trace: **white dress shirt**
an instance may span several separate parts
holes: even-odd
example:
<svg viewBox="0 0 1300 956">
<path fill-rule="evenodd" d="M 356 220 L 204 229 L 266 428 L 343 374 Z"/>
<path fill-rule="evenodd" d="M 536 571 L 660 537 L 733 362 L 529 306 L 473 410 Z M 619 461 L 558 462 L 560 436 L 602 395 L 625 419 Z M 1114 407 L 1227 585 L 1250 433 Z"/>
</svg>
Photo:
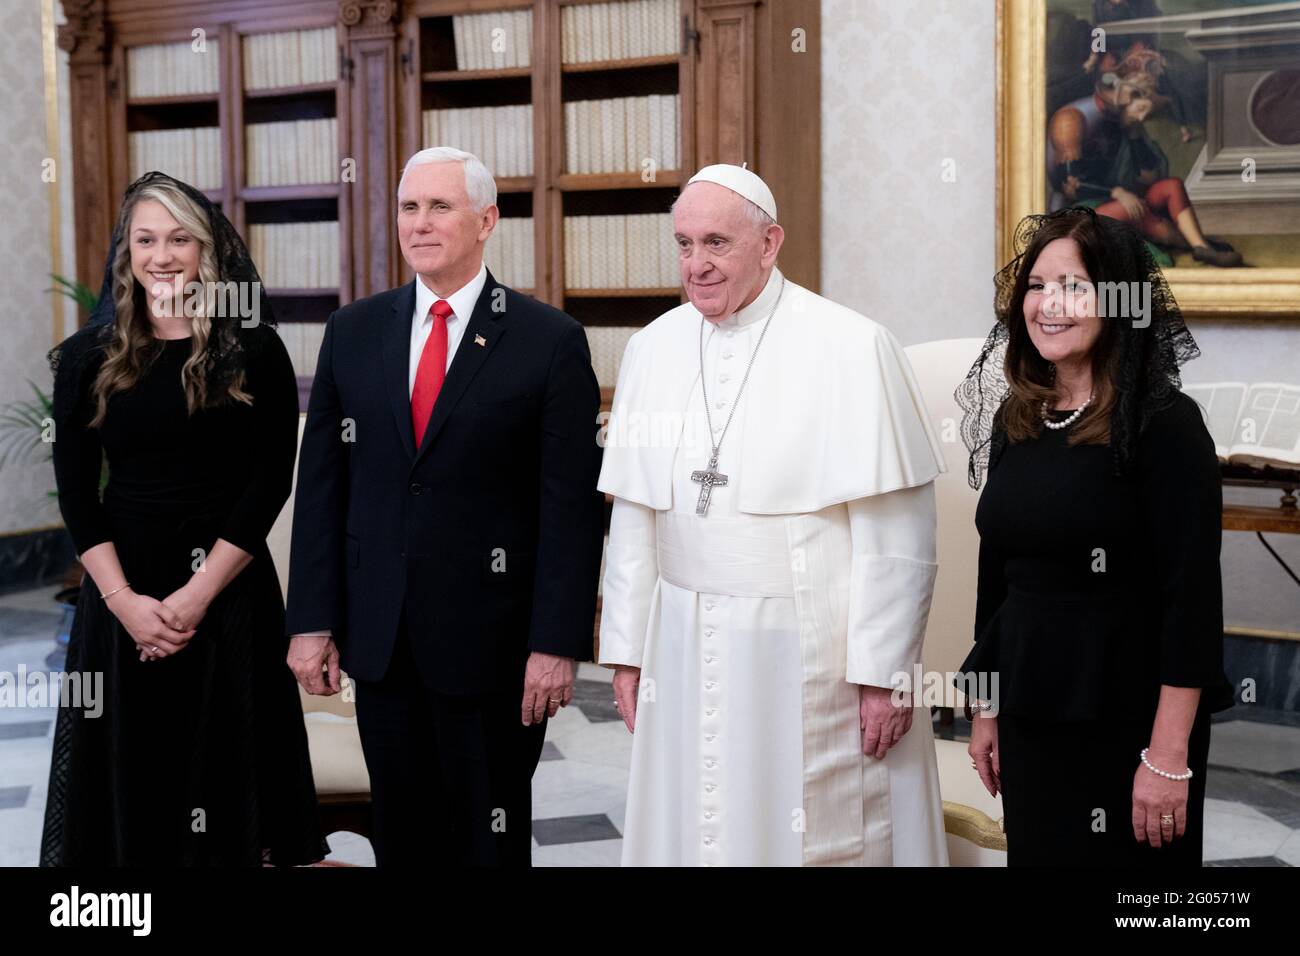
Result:
<svg viewBox="0 0 1300 956">
<path fill-rule="evenodd" d="M 481 264 L 478 273 L 465 285 L 449 295 L 439 295 L 428 287 L 422 277 L 417 276 L 415 284 L 416 298 L 412 319 L 409 360 L 408 394 L 413 392 L 420 358 L 432 328 L 433 320 L 429 310 L 440 297 L 446 299 L 453 311 L 447 318 L 447 351 L 445 371 L 449 369 L 477 301 L 485 285 L 487 276 L 486 266 Z"/>
</svg>

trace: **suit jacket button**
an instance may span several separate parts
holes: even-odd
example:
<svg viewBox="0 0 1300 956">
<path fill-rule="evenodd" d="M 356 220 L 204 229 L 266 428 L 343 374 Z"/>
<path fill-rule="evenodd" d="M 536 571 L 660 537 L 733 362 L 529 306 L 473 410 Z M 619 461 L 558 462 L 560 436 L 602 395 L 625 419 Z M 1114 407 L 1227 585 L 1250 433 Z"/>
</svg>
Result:
<svg viewBox="0 0 1300 956">
<path fill-rule="evenodd" d="M 409 488 L 411 495 L 420 495 L 422 492 L 422 486 L 418 483 L 412 483 Z"/>
</svg>

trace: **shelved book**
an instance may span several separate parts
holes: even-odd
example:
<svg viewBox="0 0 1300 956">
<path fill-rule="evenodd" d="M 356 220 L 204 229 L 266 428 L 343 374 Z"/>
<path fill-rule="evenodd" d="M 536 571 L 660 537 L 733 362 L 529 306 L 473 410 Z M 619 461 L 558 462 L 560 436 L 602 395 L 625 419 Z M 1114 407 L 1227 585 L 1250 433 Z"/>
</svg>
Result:
<svg viewBox="0 0 1300 956">
<path fill-rule="evenodd" d="M 567 216 L 564 220 L 565 266 L 565 288 L 572 289 L 676 288 L 680 281 L 670 213 L 592 216 Z"/>
<path fill-rule="evenodd" d="M 495 177 L 529 176 L 533 174 L 533 108 L 531 104 L 501 106 L 428 110 L 422 113 L 422 140 L 425 147 L 450 146 L 470 152 L 479 157 Z"/>
<path fill-rule="evenodd" d="M 603 387 L 611 387 L 616 386 L 618 373 L 628 340 L 639 330 L 641 326 L 587 326 L 585 329 L 592 358 L 592 365 L 599 385 Z"/>
<path fill-rule="evenodd" d="M 243 76 L 245 90 L 261 90 L 317 84 L 337 81 L 339 56 L 335 28 L 329 27 L 318 29 L 246 35 L 243 40 Z"/>
<path fill-rule="evenodd" d="M 1261 383 L 1250 385 L 1238 381 L 1209 384 L 1184 385 L 1183 390 L 1200 405 L 1221 463 L 1261 468 L 1266 466 L 1286 470 L 1300 470 L 1300 386 L 1280 383 Z"/>
<path fill-rule="evenodd" d="M 337 158 L 337 119 L 325 118 L 246 125 L 245 176 L 247 186 L 280 186 L 337 182 L 340 173 Z"/>
<path fill-rule="evenodd" d="M 133 132 L 128 135 L 128 162 L 133 180 L 152 170 L 163 172 L 200 190 L 216 190 L 222 187 L 221 143 L 219 126 Z"/>
<path fill-rule="evenodd" d="M 315 374 L 325 326 L 323 322 L 283 322 L 278 325 L 277 331 L 286 348 L 297 376 L 310 380 Z"/>
<path fill-rule="evenodd" d="M 339 270 L 339 229 L 336 221 L 317 221 L 313 222 L 252 224 L 246 228 L 250 254 L 267 289 L 314 289 L 337 292 L 340 283 Z"/>
<path fill-rule="evenodd" d="M 138 46 L 127 48 L 127 86 L 129 99 L 219 93 L 220 62 L 219 45 L 215 38 L 207 38 L 200 43 L 196 41 Z"/>
<path fill-rule="evenodd" d="M 680 13 L 678 0 L 627 0 L 617 2 L 564 6 L 561 12 L 562 63 L 584 63 L 678 54 L 680 47 Z"/>
<path fill-rule="evenodd" d="M 527 67 L 531 64 L 532 29 L 532 10 L 515 10 L 459 15 L 452 17 L 457 70 L 479 70 Z"/>
<path fill-rule="evenodd" d="M 499 219 L 485 246 L 485 260 L 487 267 L 498 281 L 514 289 L 525 290 L 535 290 L 534 269 L 534 221 L 532 217 L 507 217 Z"/>
<path fill-rule="evenodd" d="M 679 167 L 680 129 L 680 97 L 674 94 L 565 102 L 564 107 L 565 122 L 566 170 L 572 173 L 642 171 L 649 160 L 655 170 L 674 170 Z"/>
</svg>

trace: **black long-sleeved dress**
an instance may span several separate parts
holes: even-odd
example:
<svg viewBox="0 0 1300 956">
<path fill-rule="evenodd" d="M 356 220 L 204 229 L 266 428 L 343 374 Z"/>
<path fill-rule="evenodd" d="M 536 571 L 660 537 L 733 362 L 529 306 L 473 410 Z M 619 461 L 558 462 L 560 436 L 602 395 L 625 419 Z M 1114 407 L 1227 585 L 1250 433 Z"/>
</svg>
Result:
<svg viewBox="0 0 1300 956">
<path fill-rule="evenodd" d="M 989 476 L 975 515 L 981 540 L 974 647 L 961 669 L 989 681 L 976 696 L 997 698 L 1002 795 L 1009 864 L 1200 865 L 1210 713 L 1232 704 L 1222 662 L 1221 485 L 1214 448 L 1195 402 L 1180 393 L 1174 405 L 1157 414 L 1143 433 L 1128 477 L 1116 477 L 1107 445 L 1067 445 L 1068 429 L 1044 430 L 1039 438 L 1008 444 Z M 1141 750 L 1149 744 L 1161 685 L 1203 688 L 1190 739 L 1188 821 L 1184 838 L 1158 850 L 1137 843 L 1131 829 L 1132 790 Z"/>
<path fill-rule="evenodd" d="M 244 389 L 254 399 L 188 414 L 180 371 L 191 351 L 191 338 L 156 341 L 157 356 L 133 390 L 111 396 L 101 428 L 88 428 L 94 407 L 89 390 L 102 355 L 84 375 L 56 374 L 55 389 L 75 389 L 76 409 L 55 435 L 54 460 L 61 511 L 78 553 L 112 540 L 132 590 L 162 600 L 186 582 L 220 537 L 254 557 L 212 603 L 188 646 L 170 657 L 142 662 L 131 637 L 106 605 L 88 574 L 82 586 L 68 653 L 68 673 L 103 674 L 102 714 L 61 706 L 56 725 L 41 855 L 41 865 L 292 865 L 318 861 L 329 851 L 319 831 L 315 794 L 297 685 L 285 662 L 284 606 L 266 537 L 290 491 L 298 422 L 296 382 L 287 351 L 274 331 L 263 326 L 250 333 L 263 338 L 248 361 Z M 106 455 L 110 476 L 100 501 L 101 458 Z"/>
</svg>

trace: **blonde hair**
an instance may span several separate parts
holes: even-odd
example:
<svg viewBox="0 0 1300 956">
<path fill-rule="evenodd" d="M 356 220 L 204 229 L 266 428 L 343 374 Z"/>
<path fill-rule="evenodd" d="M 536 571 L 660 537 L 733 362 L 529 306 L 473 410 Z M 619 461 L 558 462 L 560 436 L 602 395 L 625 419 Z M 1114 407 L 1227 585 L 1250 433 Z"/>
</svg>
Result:
<svg viewBox="0 0 1300 956">
<path fill-rule="evenodd" d="M 198 278 L 204 289 L 213 289 L 220 280 L 212 233 L 205 213 L 183 190 L 168 182 L 156 182 L 140 188 L 124 201 L 114 234 L 119 236 L 112 267 L 112 291 L 115 309 L 115 330 L 106 349 L 106 356 L 92 388 L 96 410 L 89 426 L 98 427 L 104 420 L 109 396 L 135 387 L 161 351 L 147 313 L 147 295 L 131 270 L 130 225 L 137 204 L 150 199 L 161 204 L 183 229 L 191 234 L 200 248 Z M 244 377 L 242 372 L 233 379 L 225 395 L 209 395 L 203 372 L 208 344 L 213 328 L 208 312 L 211 295 L 201 295 L 191 318 L 192 347 L 181 373 L 189 413 L 230 399 L 250 404 L 253 398 L 243 390 Z"/>
</svg>

